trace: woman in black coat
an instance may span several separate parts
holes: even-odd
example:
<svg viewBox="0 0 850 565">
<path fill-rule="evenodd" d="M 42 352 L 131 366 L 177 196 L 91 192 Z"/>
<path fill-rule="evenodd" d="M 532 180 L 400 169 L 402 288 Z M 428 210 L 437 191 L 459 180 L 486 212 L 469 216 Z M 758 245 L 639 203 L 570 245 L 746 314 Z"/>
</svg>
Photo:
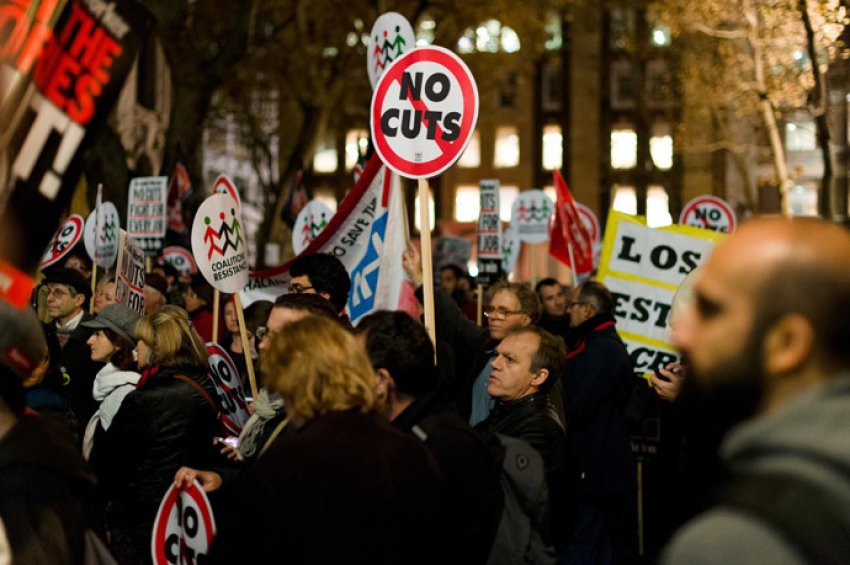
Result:
<svg viewBox="0 0 850 565">
<path fill-rule="evenodd" d="M 202 340 L 190 325 L 187 311 L 175 306 L 165 306 L 159 311 L 141 319 L 136 328 L 139 367 L 144 370 L 136 390 L 127 395 L 109 430 L 105 433 L 101 460 L 94 463 L 109 503 L 107 511 L 107 525 L 111 532 L 111 547 L 118 561 L 124 564 L 151 563 L 150 538 L 157 510 L 178 468 L 184 465 L 206 467 L 216 462 L 217 453 L 213 446 L 213 437 L 220 434 L 214 386 L 208 375 L 207 354 Z"/>
</svg>

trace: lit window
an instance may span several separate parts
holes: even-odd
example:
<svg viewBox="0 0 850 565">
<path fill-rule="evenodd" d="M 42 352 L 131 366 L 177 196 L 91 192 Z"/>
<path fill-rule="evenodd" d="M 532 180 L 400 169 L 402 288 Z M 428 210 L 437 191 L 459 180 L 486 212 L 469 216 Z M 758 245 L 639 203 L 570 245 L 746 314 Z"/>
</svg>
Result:
<svg viewBox="0 0 850 565">
<path fill-rule="evenodd" d="M 324 204 L 330 208 L 332 212 L 336 213 L 338 207 L 336 198 L 335 198 L 331 189 L 326 189 L 322 190 L 316 190 L 314 193 L 314 199 Z"/>
<path fill-rule="evenodd" d="M 818 216 L 818 194 L 817 187 L 811 183 L 795 185 L 791 190 L 789 196 L 791 211 L 791 215 L 796 216 Z"/>
<path fill-rule="evenodd" d="M 651 41 L 654 46 L 661 47 L 665 47 L 670 45 L 670 28 L 667 26 L 658 24 L 653 27 L 651 33 Z"/>
<path fill-rule="evenodd" d="M 673 223 L 669 210 L 669 199 L 666 191 L 663 186 L 653 185 L 648 188 L 647 195 L 647 225 L 654 228 L 669 225 Z"/>
<path fill-rule="evenodd" d="M 420 200 L 417 192 L 417 196 L 414 201 L 414 224 L 417 232 L 421 231 L 420 212 Z M 429 192 L 429 221 L 432 232 L 435 225 L 435 206 L 433 194 Z"/>
<path fill-rule="evenodd" d="M 356 164 L 360 156 L 364 154 L 368 146 L 368 131 L 364 129 L 356 129 L 354 130 L 349 130 L 346 135 L 345 146 L 345 162 L 346 170 L 351 171 Z"/>
<path fill-rule="evenodd" d="M 554 186 L 547 186 L 543 188 L 544 194 L 549 198 L 550 198 L 553 203 L 557 203 L 557 195 L 556 190 Z"/>
<path fill-rule="evenodd" d="M 520 148 L 518 129 L 512 126 L 497 127 L 496 134 L 494 166 L 500 168 L 514 167 L 519 164 Z"/>
<path fill-rule="evenodd" d="M 484 22 L 475 28 L 467 28 L 458 40 L 457 47 L 458 51 L 463 54 L 468 54 L 476 52 L 497 53 L 501 51 L 507 53 L 514 53 L 521 50 L 521 41 L 516 31 L 507 26 L 503 26 L 498 20 L 492 19 Z"/>
<path fill-rule="evenodd" d="M 502 28 L 500 41 L 502 50 L 506 53 L 515 53 L 521 50 L 521 44 L 519 36 L 512 28 L 506 26 Z"/>
<path fill-rule="evenodd" d="M 809 120 L 799 120 L 796 122 L 790 122 L 786 124 L 786 146 L 788 151 L 809 151 L 817 149 L 817 142 L 814 123 Z"/>
<path fill-rule="evenodd" d="M 561 17 L 557 12 L 550 12 L 547 17 L 544 29 L 547 37 L 544 46 L 546 50 L 551 51 L 559 50 L 562 46 L 563 38 L 562 39 Z"/>
<path fill-rule="evenodd" d="M 458 166 L 462 168 L 475 168 L 481 166 L 481 148 L 479 131 L 475 130 L 464 152 L 458 161 Z"/>
<path fill-rule="evenodd" d="M 504 222 L 510 222 L 512 213 L 512 207 L 514 202 L 519 195 L 519 188 L 515 186 L 500 186 L 500 211 L 499 215 L 501 220 Z"/>
<path fill-rule="evenodd" d="M 458 41 L 458 52 L 461 54 L 470 54 L 475 52 L 475 35 L 472 29 L 468 28 L 460 38 Z"/>
<path fill-rule="evenodd" d="M 338 159 L 337 152 L 332 140 L 324 141 L 314 155 L 313 164 L 314 171 L 318 173 L 333 173 L 337 171 L 338 165 Z"/>
<path fill-rule="evenodd" d="M 416 44 L 417 47 L 428 46 L 434 43 L 436 23 L 432 18 L 425 17 L 420 20 L 420 22 L 415 32 Z"/>
<path fill-rule="evenodd" d="M 611 132 L 611 167 L 617 169 L 627 169 L 636 167 L 637 155 L 637 135 L 633 129 L 616 129 Z"/>
<path fill-rule="evenodd" d="M 543 131 L 543 140 L 542 163 L 544 170 L 551 170 L 562 167 L 562 134 L 560 126 L 556 125 L 546 125 Z"/>
<path fill-rule="evenodd" d="M 454 216 L 456 221 L 461 222 L 470 222 L 478 220 L 480 209 L 480 191 L 478 186 L 472 185 L 459 185 L 456 191 Z"/>
<path fill-rule="evenodd" d="M 669 170 L 673 164 L 673 141 L 668 125 L 664 124 L 653 127 L 653 134 L 650 140 L 650 154 L 653 162 L 656 168 L 662 170 Z"/>
<path fill-rule="evenodd" d="M 613 188 L 614 198 L 613 205 L 613 209 L 627 214 L 636 215 L 637 213 L 637 199 L 634 187 L 615 184 Z"/>
</svg>

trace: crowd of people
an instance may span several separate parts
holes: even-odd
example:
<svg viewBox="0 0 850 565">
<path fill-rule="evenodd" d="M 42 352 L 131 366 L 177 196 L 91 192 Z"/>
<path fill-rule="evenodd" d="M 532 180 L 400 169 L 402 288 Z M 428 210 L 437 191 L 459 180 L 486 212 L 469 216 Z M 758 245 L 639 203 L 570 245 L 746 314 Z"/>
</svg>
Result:
<svg viewBox="0 0 850 565">
<path fill-rule="evenodd" d="M 46 273 L 35 293 L 33 308 L 0 307 L 0 563 L 150 563 L 153 521 L 167 488 L 198 481 L 210 497 L 219 531 L 203 562 L 573 564 L 630 563 L 639 559 L 632 515 L 638 483 L 627 415 L 636 379 L 628 351 L 616 331 L 616 296 L 593 279 L 571 288 L 549 278 L 535 284 L 497 281 L 483 297 L 484 324 L 477 325 L 464 273 L 455 267 L 442 268 L 434 305 L 437 342 L 433 344 L 421 321 L 403 312 L 375 311 L 353 327 L 344 314 L 351 283 L 343 265 L 331 255 L 302 256 L 291 265 L 289 291 L 272 303 L 254 303 L 244 313 L 250 343 L 241 342 L 235 303 L 224 296 L 221 320 L 214 319 L 212 289 L 201 279 L 185 280 L 167 264 L 146 274 L 144 314 L 114 303 L 115 280 L 102 275 L 92 293 L 90 263 L 77 255 Z M 668 563 L 841 563 L 850 558 L 846 532 L 850 522 L 846 395 L 850 394 L 850 234 L 823 221 L 751 220 L 720 245 L 679 291 L 668 321 L 682 360 L 659 368 L 651 379 L 656 399 L 676 431 L 676 458 L 686 460 L 673 471 L 663 506 L 670 532 L 680 526 L 663 553 L 648 555 Z M 206 344 L 214 335 L 236 363 L 244 389 L 249 391 L 248 362 L 258 367 L 258 391 L 239 437 L 222 439 L 219 399 L 210 373 Z M 417 286 L 423 282 L 419 258 L 411 248 L 401 260 L 409 279 Z M 711 492 L 712 480 L 727 486 Z"/>
</svg>

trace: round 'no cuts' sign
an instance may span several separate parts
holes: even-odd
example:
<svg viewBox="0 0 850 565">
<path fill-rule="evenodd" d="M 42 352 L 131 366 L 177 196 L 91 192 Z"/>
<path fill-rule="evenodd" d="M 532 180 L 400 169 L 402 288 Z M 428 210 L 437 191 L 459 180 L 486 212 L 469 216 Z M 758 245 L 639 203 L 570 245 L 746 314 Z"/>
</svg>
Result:
<svg viewBox="0 0 850 565">
<path fill-rule="evenodd" d="M 478 108 L 478 90 L 470 70 L 460 58 L 449 50 L 439 47 L 425 47 L 410 51 L 391 64 L 380 77 L 373 95 L 371 110 L 371 130 L 376 149 L 385 164 L 401 175 L 410 178 L 424 178 L 436 175 L 450 167 L 462 154 L 471 137 L 477 120 Z"/>
</svg>

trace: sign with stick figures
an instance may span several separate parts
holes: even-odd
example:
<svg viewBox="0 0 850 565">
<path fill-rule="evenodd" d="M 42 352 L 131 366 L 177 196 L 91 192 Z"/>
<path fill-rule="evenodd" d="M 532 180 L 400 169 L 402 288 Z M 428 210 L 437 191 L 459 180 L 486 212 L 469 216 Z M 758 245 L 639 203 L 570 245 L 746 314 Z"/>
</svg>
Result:
<svg viewBox="0 0 850 565">
<path fill-rule="evenodd" d="M 297 217 L 292 230 L 293 236 L 293 249 L 296 255 L 301 254 L 316 238 L 324 229 L 327 226 L 334 214 L 332 210 L 325 204 L 317 200 L 312 200 L 306 204 Z"/>
<path fill-rule="evenodd" d="M 375 88 L 371 108 L 371 130 L 376 150 L 385 164 L 403 177 L 423 179 L 437 175 L 449 168 L 462 154 L 472 135 L 477 119 L 479 104 L 477 86 L 470 70 L 458 56 L 443 47 L 422 47 L 409 52 L 390 65 L 381 76 Z"/>
<path fill-rule="evenodd" d="M 151 542 L 151 552 L 152 560 L 155 565 L 184 564 L 196 564 L 199 557 L 205 556 L 208 552 L 216 533 L 216 527 L 209 500 L 196 479 L 189 488 L 178 487 L 172 484 L 161 503 L 154 523 Z"/>
<path fill-rule="evenodd" d="M 373 89 L 384 70 L 394 61 L 409 51 L 415 48 L 415 37 L 413 29 L 407 19 L 399 13 L 393 12 L 388 12 L 383 14 L 375 21 L 369 37 L 369 43 L 367 51 L 367 71 Z"/>
<path fill-rule="evenodd" d="M 231 196 L 226 194 L 213 194 L 204 201 L 199 208 L 193 221 L 192 236 L 192 251 L 198 268 L 210 284 L 222 292 L 233 293 L 242 289 L 248 281 L 247 243 L 236 204 Z"/>
<path fill-rule="evenodd" d="M 516 231 L 518 239 L 523 242 L 531 244 L 542 243 L 549 240 L 549 220 L 554 208 L 553 202 L 543 191 L 535 189 L 522 192 L 513 203 L 512 210 L 511 225 Z"/>
</svg>

